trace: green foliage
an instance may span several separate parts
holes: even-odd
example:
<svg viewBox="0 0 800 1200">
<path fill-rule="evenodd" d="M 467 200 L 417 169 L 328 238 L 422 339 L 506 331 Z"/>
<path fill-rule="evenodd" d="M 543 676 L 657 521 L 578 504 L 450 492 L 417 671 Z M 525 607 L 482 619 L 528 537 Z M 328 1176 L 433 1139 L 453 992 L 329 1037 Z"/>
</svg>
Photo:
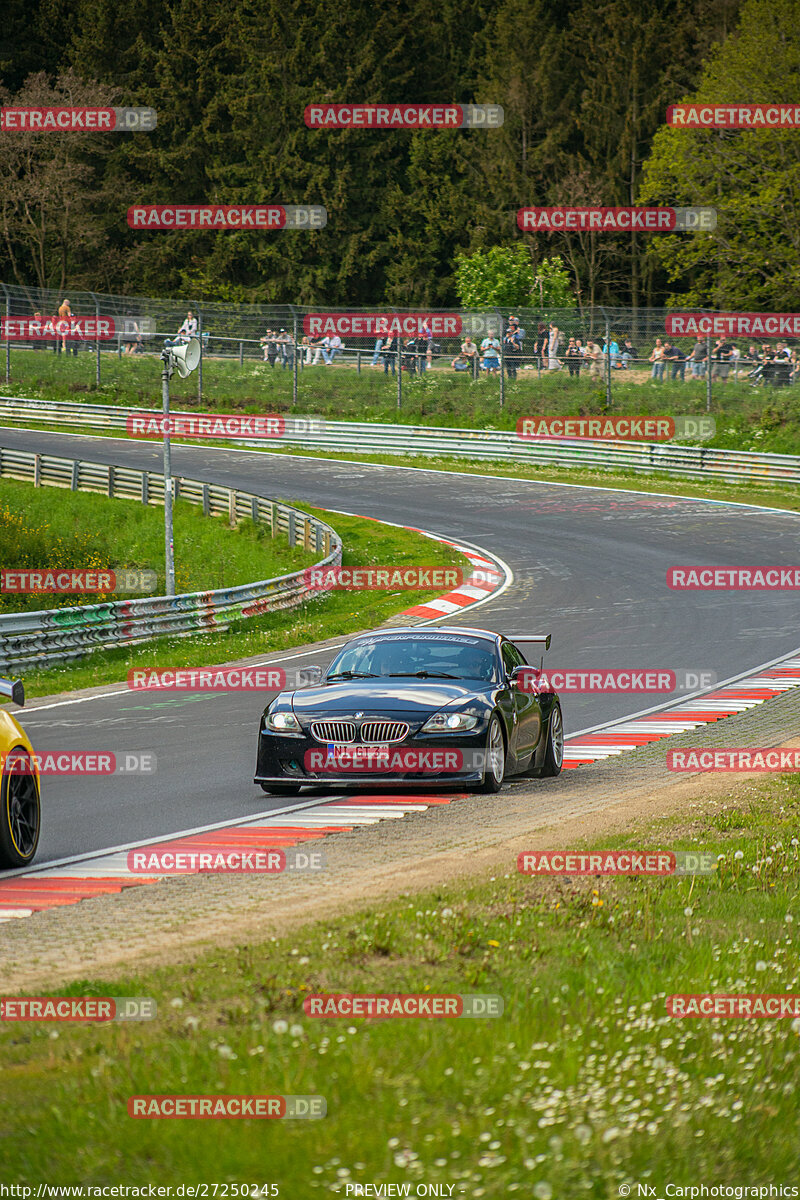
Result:
<svg viewBox="0 0 800 1200">
<path fill-rule="evenodd" d="M 456 284 L 459 301 L 462 307 L 475 309 L 490 306 L 509 308 L 534 306 L 542 308 L 570 308 L 575 306 L 568 275 L 559 257 L 542 260 L 536 270 L 525 246 L 518 243 L 514 247 L 495 246 L 486 251 L 478 250 L 469 255 L 458 255 L 456 259 Z"/>
<path fill-rule="evenodd" d="M 645 172 L 640 201 L 676 204 L 713 204 L 719 212 L 716 232 L 658 238 L 654 249 L 674 286 L 669 302 L 689 306 L 709 306 L 727 310 L 796 310 L 800 302 L 800 262 L 798 258 L 800 215 L 800 130 L 694 131 L 664 127 L 656 135 Z M 800 3 L 796 0 L 746 0 L 738 29 L 711 58 L 698 88 L 683 99 L 686 103 L 764 102 L 795 101 L 800 85 Z"/>
</svg>

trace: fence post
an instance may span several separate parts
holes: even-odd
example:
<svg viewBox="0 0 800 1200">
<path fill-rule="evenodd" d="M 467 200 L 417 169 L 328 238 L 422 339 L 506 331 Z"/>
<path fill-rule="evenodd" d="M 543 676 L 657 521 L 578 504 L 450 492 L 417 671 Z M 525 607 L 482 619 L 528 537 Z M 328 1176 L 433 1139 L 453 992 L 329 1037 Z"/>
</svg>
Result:
<svg viewBox="0 0 800 1200">
<path fill-rule="evenodd" d="M 402 351 L 401 338 L 399 330 L 399 323 L 398 323 L 397 346 L 397 397 L 396 406 L 398 410 L 401 408 L 402 398 Z"/>
<path fill-rule="evenodd" d="M 10 343 L 9 330 L 7 326 L 5 331 L 6 357 L 5 379 L 6 383 L 10 383 Z M 5 307 L 6 322 L 8 327 L 8 323 L 10 316 L 10 299 L 9 294 L 4 284 L 0 282 L 2 288 L 6 298 Z"/>
<path fill-rule="evenodd" d="M 241 339 L 239 342 L 239 365 L 243 367 L 243 342 Z"/>
<path fill-rule="evenodd" d="M 500 392 L 499 401 L 501 410 L 504 406 L 505 398 L 505 364 L 503 328 L 504 318 L 498 308 L 498 339 L 500 343 Z"/>
<path fill-rule="evenodd" d="M 356 356 L 357 362 L 356 361 L 357 368 L 357 372 L 360 376 L 361 372 L 361 351 L 359 348 L 356 352 Z"/>
<path fill-rule="evenodd" d="M 197 398 L 199 404 L 202 400 L 203 370 L 204 344 L 203 343 L 203 319 L 201 306 L 197 305 L 198 315 L 198 331 L 200 346 L 200 357 L 197 370 Z"/>
<path fill-rule="evenodd" d="M 293 333 L 293 341 L 294 347 L 293 356 L 292 407 L 296 407 L 298 400 L 298 359 L 300 352 L 298 340 L 298 321 L 294 306 L 290 306 L 292 311 Z"/>
<path fill-rule="evenodd" d="M 605 349 L 606 371 L 606 404 L 609 409 L 612 405 L 611 373 L 610 340 L 610 323 L 607 315 L 605 318 Z"/>
<path fill-rule="evenodd" d="M 706 345 L 707 359 L 706 402 L 706 411 L 710 413 L 712 404 L 712 385 L 711 334 L 707 333 Z"/>
<path fill-rule="evenodd" d="M 96 342 L 96 366 L 95 377 L 96 387 L 99 389 L 101 385 L 101 367 L 100 348 L 99 325 L 100 310 L 97 298 L 93 293 L 91 293 L 95 301 L 96 318 L 98 322 Z"/>
</svg>

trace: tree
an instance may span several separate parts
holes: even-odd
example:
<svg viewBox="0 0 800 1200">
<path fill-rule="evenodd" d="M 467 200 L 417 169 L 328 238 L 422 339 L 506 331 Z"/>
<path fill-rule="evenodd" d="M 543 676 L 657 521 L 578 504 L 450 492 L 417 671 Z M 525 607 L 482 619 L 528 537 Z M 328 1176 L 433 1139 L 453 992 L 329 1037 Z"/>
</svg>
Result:
<svg viewBox="0 0 800 1200">
<path fill-rule="evenodd" d="M 495 246 L 487 251 L 477 251 L 470 255 L 459 255 L 456 259 L 456 283 L 461 306 L 468 309 L 479 309 L 484 307 L 519 308 L 529 307 L 566 309 L 574 307 L 574 298 L 571 292 L 568 275 L 559 257 L 545 258 L 535 267 L 526 248 L 519 243 L 512 247 Z"/>
<path fill-rule="evenodd" d="M 103 161 L 113 134 L 85 131 L 35 133 L 25 130 L 0 132 L 0 236 L 15 279 L 22 287 L 34 280 L 39 287 L 63 290 L 68 280 L 79 283 L 89 258 L 102 259 L 108 208 L 111 199 L 103 178 Z M 29 77 L 15 97 L 0 88 L 0 103 L 41 107 L 109 107 L 117 97 L 113 88 L 81 80 L 71 72 L 62 73 L 52 86 L 42 71 Z"/>
<path fill-rule="evenodd" d="M 713 233 L 676 235 L 658 239 L 656 250 L 675 289 L 668 302 L 689 307 L 795 310 L 800 304 L 800 130 L 697 131 L 666 127 L 657 133 L 645 170 L 642 200 L 677 205 L 714 205 L 718 211 L 718 226 Z M 800 0 L 746 0 L 738 28 L 709 59 L 698 90 L 685 99 L 685 103 L 767 102 L 796 102 L 800 80 Z"/>
</svg>

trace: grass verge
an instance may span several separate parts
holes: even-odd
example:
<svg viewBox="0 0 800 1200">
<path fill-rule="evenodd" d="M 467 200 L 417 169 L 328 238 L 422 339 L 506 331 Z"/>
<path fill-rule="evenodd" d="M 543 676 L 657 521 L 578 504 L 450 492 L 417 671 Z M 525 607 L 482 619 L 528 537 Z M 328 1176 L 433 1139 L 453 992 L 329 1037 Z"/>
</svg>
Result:
<svg viewBox="0 0 800 1200">
<path fill-rule="evenodd" d="M 64 664 L 23 674 L 28 697 L 35 697 L 125 680 L 129 670 L 140 668 L 159 670 L 198 667 L 234 661 L 311 643 L 380 625 L 398 613 L 440 593 L 428 591 L 380 592 L 350 592 L 343 590 L 329 593 L 289 611 L 279 611 L 233 623 L 229 631 L 186 638 L 158 639 L 142 646 L 97 651 L 78 664 Z M 467 559 L 447 545 L 410 531 L 363 519 L 328 513 L 303 504 L 302 509 L 331 523 L 343 540 L 343 565 L 452 566 L 472 570 Z M 217 535 L 212 563 L 227 546 L 230 531 L 215 520 Z M 181 560 L 183 548 L 176 521 L 176 562 Z M 108 504 L 128 507 L 138 511 L 136 504 L 112 501 Z M 149 510 L 158 521 L 161 510 Z M 253 523 L 243 520 L 242 529 Z M 249 579 L 265 578 L 254 573 Z M 185 505 L 195 515 L 198 510 Z M 199 521 L 210 522 L 200 514 Z"/>
<path fill-rule="evenodd" d="M 672 993 L 797 993 L 800 968 L 793 925 L 800 917 L 800 776 L 751 785 L 723 802 L 698 799 L 691 815 L 633 831 L 615 844 L 640 849 L 705 849 L 722 856 L 713 877 L 548 879 L 519 877 L 511 860 L 507 872 L 369 907 L 355 919 L 330 916 L 283 937 L 242 944 L 234 937 L 188 966 L 174 964 L 135 975 L 83 980 L 68 989 L 72 994 L 154 996 L 159 1020 L 135 1026 L 0 1026 L 4 1086 L 0 1092 L 5 1174 L 12 1180 L 117 1183 L 122 1161 L 128 1178 L 173 1186 L 183 1182 L 218 1184 L 278 1184 L 282 1196 L 345 1193 L 347 1184 L 443 1185 L 443 1194 L 498 1197 L 514 1192 L 547 1200 L 638 1194 L 674 1185 L 790 1183 L 796 1166 L 796 1090 L 800 1081 L 797 1020 L 676 1020 L 665 1013 L 665 997 Z M 132 1121 L 125 1113 L 129 1095 L 171 1093 L 323 1094 L 329 1115 L 321 1122 L 210 1121 L 198 1128 L 179 1121 Z M 311 1020 L 303 1014 L 303 996 L 316 991 L 367 992 L 495 993 L 504 997 L 506 1014 L 498 1020 Z"/>
<path fill-rule="evenodd" d="M 500 407 L 499 380 L 483 375 L 475 382 L 444 367 L 416 376 L 403 377 L 403 403 L 398 410 L 396 378 L 365 364 L 359 374 L 353 366 L 307 367 L 300 371 L 298 412 L 334 419 L 489 429 L 515 429 L 519 418 L 530 415 L 588 415 L 606 412 L 605 380 L 569 376 L 567 370 L 537 376 L 536 371 L 521 371 L 516 381 L 506 380 L 504 407 Z M 2 386 L 3 395 L 160 408 L 159 363 L 154 357 L 101 355 L 102 386 L 96 387 L 94 355 L 83 353 L 74 358 L 26 350 L 12 351 L 12 380 Z M 755 388 L 743 379 L 713 384 L 711 415 L 718 423 L 715 437 L 702 444 L 719 448 L 800 454 L 800 388 Z M 198 401 L 196 375 L 184 381 L 172 380 L 171 395 L 173 409 L 234 412 L 290 412 L 292 405 L 292 373 L 248 360 L 244 365 L 212 357 L 204 359 L 202 401 Z M 614 372 L 612 380 L 613 412 L 628 414 L 698 415 L 706 412 L 706 380 L 653 382 L 648 371 Z"/>
<path fill-rule="evenodd" d="M 7 569 L 93 569 L 150 568 L 157 572 L 155 595 L 164 595 L 164 509 L 96 494 L 75 492 L 6 479 L 0 481 L 0 560 Z M 204 516 L 200 507 L 179 500 L 174 507 L 174 532 L 177 549 L 176 592 L 187 592 L 224 588 L 281 575 L 314 563 L 318 555 L 301 547 L 290 547 L 284 535 L 273 537 L 267 526 L 240 519 L 232 529 L 229 518 Z M 95 603 L 123 596 L 99 593 L 59 595 L 5 594 L 0 597 L 1 612 L 22 611 Z"/>
</svg>

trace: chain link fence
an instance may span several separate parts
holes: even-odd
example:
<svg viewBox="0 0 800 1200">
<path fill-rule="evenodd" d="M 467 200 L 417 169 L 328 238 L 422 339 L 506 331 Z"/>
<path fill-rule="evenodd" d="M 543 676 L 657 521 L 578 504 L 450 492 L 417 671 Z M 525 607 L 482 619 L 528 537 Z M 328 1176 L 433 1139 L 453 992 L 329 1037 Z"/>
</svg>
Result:
<svg viewBox="0 0 800 1200">
<path fill-rule="evenodd" d="M 587 388 L 610 409 L 623 382 L 654 383 L 665 389 L 693 381 L 710 412 L 714 386 L 742 382 L 753 388 L 786 388 L 800 381 L 800 350 L 788 344 L 780 360 L 774 357 L 777 341 L 767 344 L 746 338 L 668 338 L 666 309 L 546 309 L 416 310 L 384 306 L 330 310 L 292 305 L 206 303 L 193 298 L 159 299 L 25 288 L 0 283 L 0 308 L 7 383 L 34 378 L 47 353 L 73 358 L 81 366 L 70 370 L 73 392 L 124 383 L 131 377 L 130 363 L 138 358 L 159 355 L 165 339 L 196 333 L 202 345 L 201 362 L 193 382 L 199 402 L 213 393 L 221 380 L 269 375 L 271 396 L 278 392 L 287 406 L 312 408 L 316 398 L 330 387 L 327 372 L 370 375 L 375 392 L 395 397 L 397 409 L 402 407 L 404 386 L 430 372 L 437 380 L 446 375 L 487 382 L 502 407 L 510 384 L 559 379 L 559 392 Z"/>
</svg>

